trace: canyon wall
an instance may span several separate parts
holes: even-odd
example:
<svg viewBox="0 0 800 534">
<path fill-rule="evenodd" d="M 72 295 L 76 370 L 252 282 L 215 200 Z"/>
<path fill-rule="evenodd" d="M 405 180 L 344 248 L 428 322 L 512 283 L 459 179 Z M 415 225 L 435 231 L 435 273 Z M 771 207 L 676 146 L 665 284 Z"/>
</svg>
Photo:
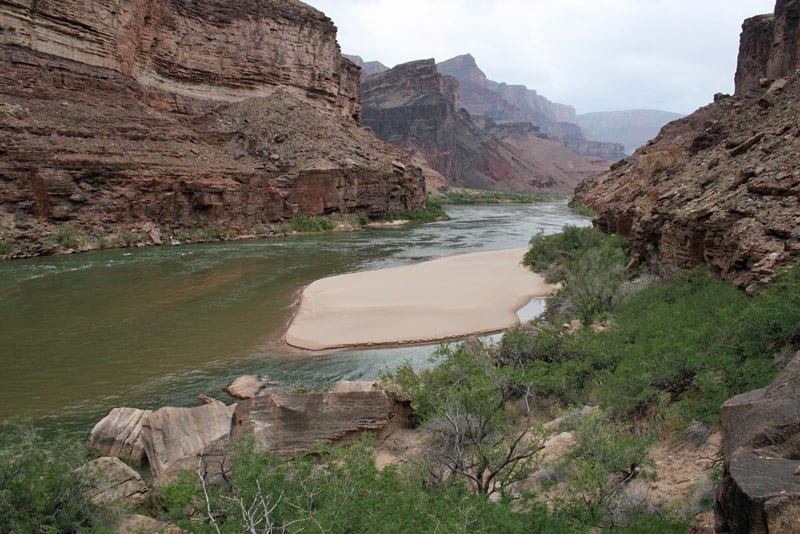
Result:
<svg viewBox="0 0 800 534">
<path fill-rule="evenodd" d="M 559 191 L 571 191 L 579 181 L 589 175 L 606 169 L 608 163 L 578 156 L 556 141 L 544 138 L 530 122 L 504 126 L 495 124 L 491 119 L 482 118 L 475 120 L 461 106 L 458 83 L 454 78 L 440 75 L 434 60 L 421 60 L 400 65 L 388 71 L 368 76 L 362 84 L 363 122 L 383 140 L 401 147 L 445 177 L 450 185 L 494 190 L 517 191 L 545 189 Z"/>
<path fill-rule="evenodd" d="M 559 141 L 577 154 L 614 161 L 625 157 L 624 148 L 621 144 L 587 140 L 577 123 L 575 109 L 570 106 L 552 102 L 535 91 L 522 85 L 510 85 L 489 80 L 477 65 L 473 56 L 466 54 L 438 63 L 437 67 L 441 73 L 454 77 L 459 81 L 462 101 L 461 105 L 473 115 L 485 115 L 498 122 L 531 122 L 549 137 Z"/>
<path fill-rule="evenodd" d="M 774 15 L 754 18 L 745 22 L 740 55 L 736 96 L 717 95 L 713 103 L 680 120 L 668 124 L 655 139 L 604 174 L 585 181 L 576 191 L 576 200 L 596 209 L 595 225 L 628 237 L 634 261 L 650 264 L 654 269 L 690 268 L 703 263 L 740 287 L 754 289 L 758 283 L 772 280 L 778 267 L 796 264 L 800 250 L 800 137 L 800 76 L 795 63 L 786 59 L 799 43 L 795 29 L 798 0 L 779 0 Z M 775 31 L 762 31 L 767 20 Z M 776 46 L 776 35 L 780 35 L 780 46 Z M 764 78 L 772 73 L 779 78 Z"/>
<path fill-rule="evenodd" d="M 262 233 L 270 224 L 300 213 L 315 215 L 338 213 L 376 217 L 421 206 L 426 195 L 421 171 L 399 150 L 380 141 L 360 125 L 359 68 L 340 55 L 334 23 L 315 9 L 293 0 L 248 0 L 234 4 L 221 0 L 0 0 L 0 255 L 23 256 L 57 251 L 66 230 L 79 236 L 69 242 L 79 248 L 158 243 L 169 233 L 203 238 L 203 227 L 232 236 Z"/>
<path fill-rule="evenodd" d="M 749 92 L 761 88 L 762 81 L 779 78 L 791 73 L 800 67 L 800 0 L 778 0 L 773 14 L 760 15 L 748 19 L 743 23 L 737 69 L 735 77 L 735 95 L 744 96 Z"/>
</svg>

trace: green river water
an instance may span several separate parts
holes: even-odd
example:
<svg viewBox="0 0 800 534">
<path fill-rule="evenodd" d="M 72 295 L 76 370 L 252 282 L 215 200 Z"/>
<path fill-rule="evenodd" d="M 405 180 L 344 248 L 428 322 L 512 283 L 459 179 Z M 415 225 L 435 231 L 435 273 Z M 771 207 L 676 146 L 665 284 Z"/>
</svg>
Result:
<svg viewBox="0 0 800 534">
<path fill-rule="evenodd" d="M 372 229 L 358 232 L 174 247 L 112 250 L 57 257 L 0 262 L 0 421 L 16 416 L 27 416 L 48 427 L 63 426 L 70 432 L 85 433 L 114 406 L 149 408 L 196 405 L 199 392 L 228 401 L 221 389 L 240 374 L 262 374 L 284 384 L 302 383 L 317 389 L 342 379 L 371 379 L 407 360 L 422 366 L 433 350 L 428 346 L 312 353 L 291 349 L 280 341 L 292 313 L 298 289 L 318 278 L 335 274 L 401 265 L 453 254 L 526 246 L 530 236 L 538 232 L 557 232 L 564 224 L 585 225 L 588 221 L 569 210 L 564 202 L 531 205 L 453 206 L 446 208 L 452 220 L 404 228 Z"/>
</svg>

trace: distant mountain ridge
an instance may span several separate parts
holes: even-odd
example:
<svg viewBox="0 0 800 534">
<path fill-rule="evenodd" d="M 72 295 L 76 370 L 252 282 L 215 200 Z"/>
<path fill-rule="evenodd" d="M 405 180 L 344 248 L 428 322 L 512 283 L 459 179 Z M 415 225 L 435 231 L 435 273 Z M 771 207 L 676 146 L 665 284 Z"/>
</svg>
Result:
<svg viewBox="0 0 800 534">
<path fill-rule="evenodd" d="M 636 149 L 655 137 L 664 125 L 675 120 L 682 118 L 682 114 L 658 110 L 640 109 L 642 110 L 627 110 L 603 112 L 595 112 L 577 115 L 575 120 L 588 139 L 598 141 L 610 141 L 624 145 L 626 153 L 630 154 Z"/>
<path fill-rule="evenodd" d="M 510 85 L 489 80 L 480 68 L 471 54 L 464 54 L 439 63 L 437 67 L 441 73 L 452 76 L 458 80 L 460 85 L 462 106 L 473 115 L 485 115 L 499 123 L 510 122 L 531 122 L 550 137 L 557 139 L 566 146 L 579 154 L 592 157 L 599 157 L 613 161 L 625 158 L 624 148 L 621 144 L 592 141 L 587 139 L 576 122 L 576 113 L 573 107 L 563 104 L 554 103 L 523 85 Z"/>
<path fill-rule="evenodd" d="M 584 178 L 607 169 L 608 161 L 579 156 L 555 140 L 546 138 L 530 121 L 499 124 L 485 116 L 473 117 L 461 107 L 458 80 L 440 74 L 433 59 L 406 63 L 384 72 L 369 76 L 362 80 L 362 122 L 380 138 L 404 149 L 416 160 L 422 160 L 445 177 L 450 185 L 505 191 L 541 190 L 570 191 Z"/>
<path fill-rule="evenodd" d="M 361 76 L 364 77 L 374 74 L 380 73 L 389 70 L 387 66 L 378 61 L 366 61 L 358 55 L 354 55 L 342 54 L 343 57 L 349 60 L 361 68 Z"/>
</svg>

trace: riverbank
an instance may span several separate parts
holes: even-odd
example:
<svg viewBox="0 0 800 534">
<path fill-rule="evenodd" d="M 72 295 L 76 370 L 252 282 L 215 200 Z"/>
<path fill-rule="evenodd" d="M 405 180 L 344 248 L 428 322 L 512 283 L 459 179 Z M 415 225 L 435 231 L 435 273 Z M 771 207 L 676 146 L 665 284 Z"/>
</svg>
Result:
<svg viewBox="0 0 800 534">
<path fill-rule="evenodd" d="M 519 248 L 451 256 L 412 265 L 343 275 L 321 279 L 307 286 L 303 291 L 299 308 L 285 336 L 286 343 L 295 347 L 311 350 L 320 350 L 348 347 L 426 343 L 478 334 L 497 332 L 513 326 L 519 322 L 516 311 L 534 298 L 549 295 L 556 287 L 545 282 L 543 278 L 522 266 L 521 261 L 526 249 Z"/>
</svg>

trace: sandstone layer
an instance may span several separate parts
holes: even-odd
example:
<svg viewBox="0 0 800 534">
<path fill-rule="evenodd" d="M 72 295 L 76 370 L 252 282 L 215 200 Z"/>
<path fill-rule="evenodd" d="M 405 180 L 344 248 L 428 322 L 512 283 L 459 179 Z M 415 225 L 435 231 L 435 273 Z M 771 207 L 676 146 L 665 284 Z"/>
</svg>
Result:
<svg viewBox="0 0 800 534">
<path fill-rule="evenodd" d="M 355 391 L 339 393 L 275 394 L 242 402 L 236 408 L 231 436 L 235 439 L 245 436 L 254 438 L 256 449 L 269 451 L 280 456 L 293 456 L 311 451 L 315 445 L 332 442 L 343 446 L 367 432 L 376 434 L 379 440 L 384 439 L 396 429 L 408 427 L 412 411 L 410 399 L 406 396 L 382 391 Z"/>
<path fill-rule="evenodd" d="M 606 169 L 608 163 L 578 156 L 558 142 L 547 139 L 533 126 L 508 130 L 483 128 L 484 121 L 477 122 L 461 107 L 458 82 L 454 78 L 440 75 L 433 60 L 421 60 L 400 65 L 390 70 L 367 77 L 362 84 L 363 122 L 382 139 L 404 149 L 444 176 L 450 185 L 484 189 L 514 191 L 547 189 L 563 191 L 572 190 L 577 183 L 586 176 Z"/>
<path fill-rule="evenodd" d="M 335 385 L 333 393 L 298 394 L 259 392 L 253 397 L 238 404 L 228 405 L 212 400 L 203 405 L 189 408 L 163 407 L 152 412 L 125 408 L 115 409 L 95 426 L 94 435 L 100 427 L 104 430 L 104 442 L 112 446 L 103 452 L 106 456 L 94 461 L 92 469 L 97 472 L 108 466 L 108 476 L 100 477 L 99 494 L 104 494 L 107 500 L 123 497 L 129 500 L 144 494 L 140 479 L 121 463 L 118 459 L 130 459 L 123 445 L 133 442 L 142 443 L 154 482 L 157 486 L 173 481 L 178 473 L 184 470 L 201 473 L 211 478 L 226 474 L 232 445 L 242 438 L 252 438 L 257 448 L 287 457 L 312 452 L 319 443 L 338 445 L 347 444 L 365 432 L 374 433 L 380 442 L 400 429 L 408 428 L 413 410 L 408 396 L 378 390 L 373 382 L 343 382 Z M 140 425 L 116 425 L 118 435 L 113 435 L 114 423 L 134 413 L 142 414 Z"/>
<path fill-rule="evenodd" d="M 775 80 L 763 79 L 757 90 L 737 86 L 737 96 L 718 95 L 713 103 L 680 120 L 668 124 L 653 141 L 613 167 L 609 172 L 585 181 L 576 192 L 576 200 L 596 209 L 595 224 L 607 231 L 616 232 L 629 238 L 631 253 L 636 260 L 656 268 L 690 268 L 702 263 L 742 288 L 773 279 L 777 267 L 795 264 L 800 253 L 800 149 L 800 76 L 791 66 L 789 71 L 775 70 L 772 74 L 784 76 Z M 799 3 L 795 1 L 778 1 L 774 23 L 777 28 L 783 24 L 778 14 Z M 746 64 L 742 58 L 753 52 L 746 23 L 739 66 Z"/>
<path fill-rule="evenodd" d="M 153 0 L 30 1 L 0 1 L 0 255 L 31 255 L 61 249 L 160 243 L 170 235 L 211 227 L 215 236 L 247 234 L 298 213 L 313 215 L 341 213 L 376 217 L 421 206 L 425 196 L 423 175 L 402 152 L 378 140 L 360 126 L 359 68 L 341 56 L 333 23 L 321 13 L 297 1 L 262 0 L 233 4 L 219 0 L 157 2 Z"/>
</svg>

